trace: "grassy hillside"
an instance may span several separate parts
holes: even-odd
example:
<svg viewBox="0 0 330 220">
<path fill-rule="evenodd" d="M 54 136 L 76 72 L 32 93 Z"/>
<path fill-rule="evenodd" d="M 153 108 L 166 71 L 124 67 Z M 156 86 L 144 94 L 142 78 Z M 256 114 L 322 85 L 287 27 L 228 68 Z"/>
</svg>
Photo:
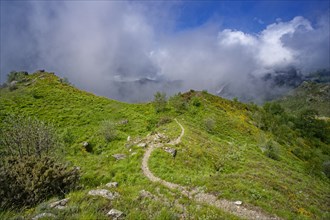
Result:
<svg viewBox="0 0 330 220">
<path fill-rule="evenodd" d="M 329 160 L 329 144 L 318 140 L 309 140 L 291 127 L 284 127 L 288 130 L 282 138 L 281 134 L 261 126 L 265 110 L 253 105 L 248 105 L 223 99 L 204 92 L 191 91 L 179 96 L 183 107 L 178 110 L 169 104 L 163 112 L 156 113 L 152 104 L 126 104 L 78 90 L 53 74 L 39 72 L 25 77 L 12 88 L 8 87 L 0 89 L 0 123 L 10 114 L 34 116 L 43 121 L 52 123 L 62 138 L 65 148 L 62 157 L 81 169 L 81 188 L 65 196 L 70 199 L 67 209 L 59 210 L 50 209 L 47 205 L 52 199 L 30 209 L 18 211 L 5 210 L 0 213 L 0 217 L 9 218 L 16 216 L 32 217 L 39 213 L 48 212 L 56 214 L 58 219 L 109 219 L 105 214 L 113 207 L 126 213 L 126 219 L 177 219 L 181 218 L 204 219 L 238 219 L 237 217 L 207 205 L 197 203 L 157 183 L 152 183 L 142 174 L 141 167 L 142 157 L 145 150 L 135 144 L 128 145 L 128 136 L 133 140 L 141 139 L 153 132 L 160 132 L 171 138 L 178 137 L 180 129 L 173 119 L 177 118 L 184 127 L 186 132 L 177 148 L 177 154 L 175 158 L 161 149 L 157 149 L 152 153 L 149 163 L 152 172 L 163 179 L 189 187 L 197 187 L 201 190 L 233 201 L 240 200 L 246 205 L 257 206 L 269 213 L 274 214 L 285 219 L 325 219 L 330 217 L 329 208 L 330 182 L 320 168 L 311 167 L 315 159 L 319 165 Z M 88 190 L 103 186 L 110 181 L 117 181 L 120 185 L 113 190 L 119 193 L 120 197 L 114 201 L 88 196 Z M 102 134 L 102 124 L 105 120 L 114 123 L 118 136 L 108 143 Z M 141 197 L 141 190 L 150 191 L 155 197 Z M 124 160 L 116 160 L 112 155 L 120 153 L 127 155 Z M 85 140 L 91 145 L 87 148 L 83 147 Z M 280 123 L 274 119 L 272 123 Z"/>
<path fill-rule="evenodd" d="M 287 95 L 277 101 L 279 103 L 286 109 L 293 112 L 299 112 L 305 109 L 312 109 L 317 111 L 322 116 L 330 117 L 330 83 L 323 83 L 309 82 L 305 81 L 298 87 L 292 91 Z"/>
</svg>

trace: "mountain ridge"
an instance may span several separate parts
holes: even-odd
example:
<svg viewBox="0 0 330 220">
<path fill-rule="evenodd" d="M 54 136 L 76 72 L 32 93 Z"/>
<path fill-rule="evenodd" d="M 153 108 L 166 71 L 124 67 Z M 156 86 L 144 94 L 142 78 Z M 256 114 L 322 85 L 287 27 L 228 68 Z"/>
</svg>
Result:
<svg viewBox="0 0 330 220">
<path fill-rule="evenodd" d="M 233 201 L 243 201 L 243 206 L 257 206 L 269 213 L 285 219 L 299 218 L 304 219 L 320 219 L 329 217 L 328 200 L 330 182 L 318 165 L 312 168 L 310 164 L 316 162 L 320 164 L 329 160 L 328 144 L 304 137 L 296 130 L 279 121 L 284 117 L 273 105 L 267 110 L 254 105 L 228 100 L 209 94 L 205 91 L 190 91 L 170 98 L 164 111 L 157 113 L 154 108 L 155 103 L 129 104 L 111 100 L 78 90 L 55 75 L 44 72 L 24 76 L 22 80 L 0 90 L 0 126 L 7 116 L 13 114 L 35 117 L 46 122 L 51 122 L 61 136 L 70 140 L 64 143 L 66 152 L 61 156 L 82 170 L 81 182 L 82 188 L 66 195 L 70 200 L 68 208 L 61 211 L 55 211 L 47 206 L 48 200 L 30 210 L 0 212 L 5 218 L 19 215 L 30 217 L 40 214 L 41 210 L 45 210 L 62 219 L 78 218 L 107 219 L 106 210 L 113 208 L 121 210 L 125 213 L 127 219 L 153 219 L 198 217 L 213 218 L 238 219 L 240 218 L 202 203 L 193 201 L 186 197 L 180 198 L 175 190 L 168 190 L 159 184 L 151 182 L 143 176 L 141 168 L 142 160 L 145 149 L 138 146 L 136 142 L 151 133 L 161 133 L 170 139 L 175 138 L 180 132 L 174 119 L 176 117 L 185 128 L 185 135 L 181 143 L 175 146 L 177 154 L 174 158 L 162 148 L 156 149 L 152 152 L 148 163 L 151 171 L 164 180 L 188 187 L 195 187 L 220 199 L 224 198 Z M 110 203 L 105 199 L 97 199 L 87 196 L 88 190 L 98 187 L 102 188 L 109 181 L 119 182 L 119 187 L 112 190 L 121 196 Z M 114 122 L 117 136 L 114 140 L 107 142 L 100 131 L 103 121 Z M 159 199 L 141 198 L 139 193 L 143 190 L 147 191 Z M 126 159 L 118 160 L 112 157 L 116 154 L 124 154 Z M 83 142 L 89 143 L 90 148 L 84 148 Z M 170 204 L 179 204 L 179 208 Z M 10 86 L 17 86 L 12 91 Z M 279 132 L 286 128 L 284 134 Z"/>
</svg>

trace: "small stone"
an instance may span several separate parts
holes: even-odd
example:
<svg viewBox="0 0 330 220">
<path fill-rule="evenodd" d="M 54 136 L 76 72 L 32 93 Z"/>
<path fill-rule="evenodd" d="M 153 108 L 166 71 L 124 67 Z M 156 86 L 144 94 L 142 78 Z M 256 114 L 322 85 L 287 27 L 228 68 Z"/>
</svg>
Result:
<svg viewBox="0 0 330 220">
<path fill-rule="evenodd" d="M 242 201 L 235 201 L 234 204 L 237 205 L 242 205 Z"/>
<path fill-rule="evenodd" d="M 113 218 L 114 219 L 118 219 L 122 217 L 124 217 L 124 213 L 120 211 L 115 209 L 111 209 L 107 214 L 108 216 Z"/>
<path fill-rule="evenodd" d="M 66 208 L 66 204 L 68 203 L 69 199 L 70 198 L 65 198 L 67 199 L 64 199 L 54 202 L 49 205 L 51 209 L 52 208 L 62 209 Z"/>
<path fill-rule="evenodd" d="M 118 182 L 110 182 L 105 185 L 110 188 L 114 187 L 118 187 Z"/>
<path fill-rule="evenodd" d="M 111 155 L 118 160 L 121 160 L 126 158 L 126 155 L 124 154 L 113 154 L 115 155 Z"/>
<path fill-rule="evenodd" d="M 96 190 L 92 190 L 88 192 L 89 195 L 96 196 L 100 196 L 106 198 L 110 200 L 112 200 L 118 197 L 119 196 L 118 193 L 113 193 L 108 190 L 104 189 L 98 189 Z"/>
<path fill-rule="evenodd" d="M 139 198 L 145 199 L 144 198 L 156 199 L 157 197 L 148 191 L 144 190 L 142 190 L 138 193 L 141 193 L 139 194 Z"/>
<path fill-rule="evenodd" d="M 145 143 L 140 143 L 136 146 L 144 148 L 148 145 Z"/>
<path fill-rule="evenodd" d="M 177 150 L 172 148 L 166 147 L 165 146 L 164 151 L 170 153 L 174 158 L 176 156 L 177 152 Z"/>
<path fill-rule="evenodd" d="M 89 143 L 87 142 L 83 142 L 83 147 L 85 147 L 85 148 L 89 146 Z"/>
<path fill-rule="evenodd" d="M 50 213 L 43 213 L 39 214 L 32 218 L 32 220 L 37 220 L 43 218 L 55 218 L 56 216 L 54 214 Z"/>
<path fill-rule="evenodd" d="M 127 141 L 130 141 L 131 137 L 129 135 L 127 138 Z"/>
</svg>

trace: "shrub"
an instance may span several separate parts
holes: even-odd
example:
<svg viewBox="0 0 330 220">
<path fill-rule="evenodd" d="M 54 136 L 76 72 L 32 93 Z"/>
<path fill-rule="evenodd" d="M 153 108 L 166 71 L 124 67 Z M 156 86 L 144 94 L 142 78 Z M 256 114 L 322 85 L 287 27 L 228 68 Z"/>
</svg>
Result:
<svg viewBox="0 0 330 220">
<path fill-rule="evenodd" d="M 13 71 L 11 71 L 7 76 L 7 82 L 9 83 L 13 81 L 16 81 L 21 82 L 25 80 L 26 76 L 27 74 L 28 76 L 28 73 L 24 71 L 19 72 Z"/>
<path fill-rule="evenodd" d="M 201 106 L 201 103 L 199 99 L 200 98 L 194 97 L 191 99 L 191 104 L 194 106 L 198 107 Z"/>
<path fill-rule="evenodd" d="M 179 94 L 177 94 L 173 96 L 169 99 L 169 101 L 171 105 L 176 111 L 176 112 L 180 113 L 184 112 L 187 108 L 187 103 L 185 99 Z"/>
<path fill-rule="evenodd" d="M 330 178 L 330 161 L 327 161 L 323 163 L 323 171 L 328 178 Z"/>
<path fill-rule="evenodd" d="M 9 84 L 8 89 L 9 87 L 9 91 L 13 91 L 19 88 L 17 86 L 16 84 Z"/>
<path fill-rule="evenodd" d="M 1 138 L 0 147 L 0 199 L 0 208 L 20 208 L 25 206 L 29 207 L 43 200 L 55 195 L 62 195 L 75 187 L 76 183 L 79 179 L 79 173 L 77 169 L 70 168 L 66 165 L 61 163 L 54 157 L 56 151 L 60 145 L 57 137 L 53 128 L 43 122 L 33 118 L 25 118 L 21 116 L 10 116 L 4 119 L 0 133 Z"/>
<path fill-rule="evenodd" d="M 103 121 L 101 124 L 100 132 L 103 136 L 107 142 L 110 142 L 116 139 L 117 137 L 117 132 L 115 124 L 111 121 L 107 120 L 108 121 Z"/>
<path fill-rule="evenodd" d="M 264 153 L 266 156 L 274 160 L 280 160 L 279 151 L 278 147 L 276 145 L 273 141 L 268 141 L 264 147 L 265 150 Z"/>
<path fill-rule="evenodd" d="M 158 92 L 154 94 L 154 99 L 153 103 L 156 113 L 165 111 L 167 102 L 166 99 L 166 94 L 164 93 Z"/>
<path fill-rule="evenodd" d="M 214 132 L 216 123 L 215 123 L 214 119 L 210 118 L 206 118 L 204 121 L 204 125 L 207 132 L 212 133 Z"/>
<path fill-rule="evenodd" d="M 0 155 L 11 156 L 21 156 L 19 157 L 35 155 L 40 157 L 44 154 L 49 155 L 55 151 L 57 146 L 59 149 L 60 144 L 53 128 L 45 123 L 34 118 L 29 117 L 25 118 L 22 116 L 16 116 L 12 115 L 5 118 L 1 131 L 0 136 L 1 137 L 0 142 Z"/>
<path fill-rule="evenodd" d="M 158 122 L 157 124 L 157 128 L 158 127 L 162 125 L 167 124 L 173 121 L 172 120 L 170 117 L 166 116 L 163 117 L 161 117 Z"/>
<path fill-rule="evenodd" d="M 79 179 L 79 170 L 76 168 L 70 168 L 66 165 L 57 162 L 52 158 L 45 156 L 39 157 L 35 155 L 30 156 L 11 156 L 7 157 L 1 162 L 0 173 L 0 195 L 1 199 L 0 206 L 2 208 L 13 208 L 30 207 L 52 196 L 60 196 L 75 188 L 76 184 Z"/>
</svg>

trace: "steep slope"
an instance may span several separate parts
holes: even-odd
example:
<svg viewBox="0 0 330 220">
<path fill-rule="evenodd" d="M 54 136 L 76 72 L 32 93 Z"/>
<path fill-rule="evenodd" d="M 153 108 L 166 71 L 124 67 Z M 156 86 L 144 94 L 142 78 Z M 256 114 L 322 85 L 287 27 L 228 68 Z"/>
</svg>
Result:
<svg viewBox="0 0 330 220">
<path fill-rule="evenodd" d="M 156 113 L 152 104 L 127 104 L 111 100 L 78 90 L 54 75 L 47 73 L 28 75 L 23 81 L 16 83 L 17 89 L 11 91 L 7 88 L 0 89 L 0 123 L 8 114 L 17 114 L 36 117 L 44 121 L 53 123 L 65 141 L 66 152 L 62 155 L 82 170 L 81 190 L 69 194 L 70 202 L 65 210 L 54 210 L 48 207 L 46 202 L 29 211 L 16 212 L 2 212 L 4 218 L 20 215 L 31 217 L 38 213 L 47 211 L 56 214 L 59 219 L 107 219 L 106 213 L 112 208 L 119 209 L 125 213 L 127 219 L 170 219 L 185 218 L 218 219 L 238 219 L 236 216 L 202 202 L 194 201 L 188 196 L 182 196 L 176 189 L 172 190 L 156 182 L 152 182 L 144 176 L 141 167 L 145 150 L 143 147 L 149 134 L 162 134 L 164 147 L 172 148 L 177 151 L 175 158 L 162 148 L 154 149 L 150 156 L 148 164 L 152 173 L 168 182 L 181 185 L 188 189 L 196 189 L 200 192 L 212 195 L 218 199 L 226 199 L 233 202 L 238 200 L 243 202 L 240 208 L 258 207 L 266 213 L 286 219 L 320 219 L 329 217 L 329 205 L 330 186 L 329 179 L 320 172 L 316 175 L 309 172 L 308 163 L 291 152 L 302 144 L 302 150 L 315 148 L 312 143 L 292 131 L 292 142 L 279 142 L 274 133 L 260 129 L 255 115 L 261 111 L 258 107 L 230 101 L 202 92 L 191 91 L 180 96 L 185 105 L 179 114 L 171 104 L 164 112 Z M 106 183 L 112 181 L 118 181 L 119 187 L 112 190 L 120 194 L 119 198 L 110 202 L 105 199 L 88 196 L 88 191 L 97 187 L 104 188 Z M 118 134 L 115 140 L 107 142 L 100 131 L 104 120 L 109 120 L 114 123 Z M 265 155 L 267 150 L 266 146 L 270 139 L 274 142 L 277 150 L 277 161 Z M 182 131 L 173 118 L 178 119 L 185 129 L 185 133 L 178 145 L 172 146 L 168 142 L 178 137 Z M 113 154 L 124 154 L 127 158 L 116 160 Z M 85 141 L 89 143 L 88 149 L 82 145 Z"/>
<path fill-rule="evenodd" d="M 301 111 L 305 109 L 311 109 L 315 110 L 322 116 L 330 117 L 330 83 L 318 83 L 309 81 L 305 81 L 298 87 L 292 91 L 287 95 L 276 101 L 280 104 L 286 109 L 293 112 L 297 112 Z"/>
</svg>

